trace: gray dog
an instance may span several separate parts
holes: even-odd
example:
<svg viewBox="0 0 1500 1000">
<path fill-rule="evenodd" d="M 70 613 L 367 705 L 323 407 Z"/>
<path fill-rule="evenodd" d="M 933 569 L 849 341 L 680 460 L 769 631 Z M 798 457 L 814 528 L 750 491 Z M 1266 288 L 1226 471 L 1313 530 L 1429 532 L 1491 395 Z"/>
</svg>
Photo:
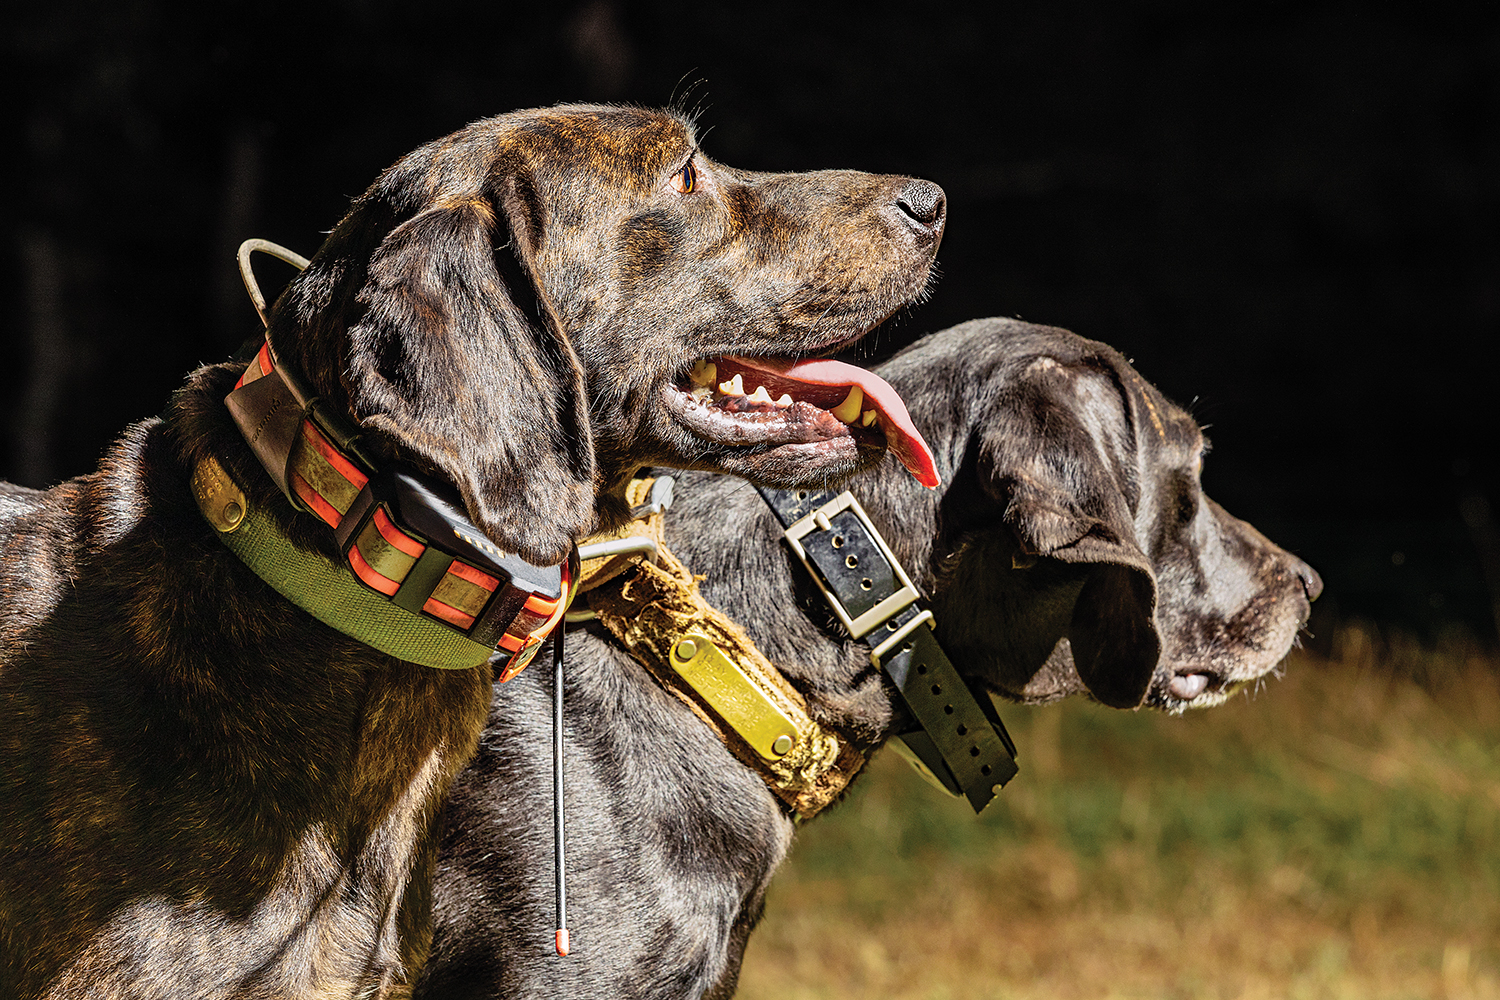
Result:
<svg viewBox="0 0 1500 1000">
<path fill-rule="evenodd" d="M 1286 654 L 1322 586 L 1316 572 L 1205 497 L 1198 482 L 1206 443 L 1194 420 L 1140 378 L 1115 350 L 1058 329 L 982 319 L 930 337 L 881 368 L 930 438 L 945 490 L 924 492 L 890 463 L 856 479 L 851 487 L 930 599 L 944 648 L 969 679 L 1008 699 L 1039 704 L 1082 692 L 1119 709 L 1146 704 L 1169 711 L 1214 704 L 1273 669 Z M 565 960 L 552 955 L 549 674 L 537 669 L 497 692 L 479 755 L 459 780 L 450 803 L 435 893 L 436 934 L 418 994 L 433 997 L 726 997 L 734 991 L 745 944 L 793 831 L 785 806 L 682 704 L 666 694 L 646 671 L 593 626 L 572 632 L 566 666 L 569 853 L 575 955 Z M 754 489 L 729 479 L 689 474 L 668 517 L 667 545 L 702 580 L 703 595 L 738 621 L 805 697 L 815 718 L 869 751 L 908 726 L 903 707 L 861 643 L 849 643 L 780 539 L 781 529 Z"/>
</svg>

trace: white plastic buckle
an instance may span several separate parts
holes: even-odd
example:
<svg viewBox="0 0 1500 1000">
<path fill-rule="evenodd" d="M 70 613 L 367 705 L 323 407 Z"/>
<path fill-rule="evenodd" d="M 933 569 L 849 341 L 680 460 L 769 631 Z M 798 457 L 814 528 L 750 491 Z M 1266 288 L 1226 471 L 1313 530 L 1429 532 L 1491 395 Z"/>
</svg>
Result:
<svg viewBox="0 0 1500 1000">
<path fill-rule="evenodd" d="M 872 650 L 870 656 L 871 663 L 878 669 L 883 669 L 883 659 L 913 632 L 916 627 L 925 623 L 935 632 L 935 619 L 930 610 L 924 610 L 910 621 L 904 624 L 895 632 Z"/>
<path fill-rule="evenodd" d="M 873 525 L 864 509 L 850 491 L 845 491 L 792 524 L 785 530 L 785 537 L 838 618 L 854 639 L 860 639 L 919 599 L 919 592 L 880 534 Z M 854 514 L 884 556 L 901 585 L 899 589 L 856 618 L 851 617 L 841 600 L 828 587 L 800 540 L 816 531 L 832 531 L 831 518 L 847 510 Z"/>
</svg>

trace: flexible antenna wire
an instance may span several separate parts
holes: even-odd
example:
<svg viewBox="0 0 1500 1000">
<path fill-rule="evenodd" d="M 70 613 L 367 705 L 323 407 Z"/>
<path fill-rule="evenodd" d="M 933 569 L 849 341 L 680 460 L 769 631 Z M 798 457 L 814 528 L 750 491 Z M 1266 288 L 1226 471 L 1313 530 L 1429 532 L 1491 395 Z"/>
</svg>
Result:
<svg viewBox="0 0 1500 1000">
<path fill-rule="evenodd" d="M 563 696 L 564 636 L 567 626 L 561 623 L 552 636 L 554 647 L 554 692 L 553 707 L 554 745 L 553 749 L 555 889 L 556 903 L 556 921 L 555 948 L 559 956 L 566 957 L 571 949 L 566 919 L 563 781 Z"/>
</svg>

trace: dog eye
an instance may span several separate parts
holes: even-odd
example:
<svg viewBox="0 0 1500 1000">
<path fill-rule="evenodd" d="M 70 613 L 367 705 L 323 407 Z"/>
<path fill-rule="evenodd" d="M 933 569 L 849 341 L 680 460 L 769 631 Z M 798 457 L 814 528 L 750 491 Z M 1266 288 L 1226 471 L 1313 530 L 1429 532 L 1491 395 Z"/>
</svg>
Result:
<svg viewBox="0 0 1500 1000">
<path fill-rule="evenodd" d="M 680 194 L 688 194 L 695 190 L 697 181 L 696 169 L 691 159 L 678 173 L 673 176 L 671 184 L 674 190 Z"/>
</svg>

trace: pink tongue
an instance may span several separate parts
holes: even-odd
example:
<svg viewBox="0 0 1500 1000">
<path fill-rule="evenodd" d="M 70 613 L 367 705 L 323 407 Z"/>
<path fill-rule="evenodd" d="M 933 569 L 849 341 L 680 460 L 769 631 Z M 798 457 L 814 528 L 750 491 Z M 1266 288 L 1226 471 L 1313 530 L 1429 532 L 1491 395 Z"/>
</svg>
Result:
<svg viewBox="0 0 1500 1000">
<path fill-rule="evenodd" d="M 793 381 L 816 385 L 842 387 L 859 386 L 865 398 L 864 409 L 874 408 L 881 414 L 880 423 L 886 435 L 889 450 L 898 457 L 917 481 L 928 488 L 936 488 L 940 482 L 930 450 L 913 423 L 903 402 L 893 387 L 873 373 L 855 366 L 828 359 L 816 359 L 794 362 L 775 359 L 733 357 L 728 360 L 739 366 Z"/>
</svg>

